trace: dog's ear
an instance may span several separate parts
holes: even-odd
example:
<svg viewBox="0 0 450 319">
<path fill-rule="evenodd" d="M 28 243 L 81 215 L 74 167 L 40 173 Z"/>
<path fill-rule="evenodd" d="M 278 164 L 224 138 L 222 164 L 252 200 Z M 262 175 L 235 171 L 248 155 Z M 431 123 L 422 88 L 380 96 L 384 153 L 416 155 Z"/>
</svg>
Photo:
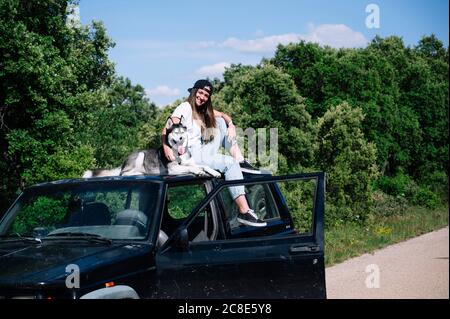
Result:
<svg viewBox="0 0 450 319">
<path fill-rule="evenodd" d="M 181 115 L 179 124 L 185 127 L 186 127 L 185 123 L 185 119 L 183 115 Z"/>
<path fill-rule="evenodd" d="M 172 118 L 169 116 L 166 122 L 166 129 L 168 129 L 172 127 L 174 123 L 173 122 Z"/>
</svg>

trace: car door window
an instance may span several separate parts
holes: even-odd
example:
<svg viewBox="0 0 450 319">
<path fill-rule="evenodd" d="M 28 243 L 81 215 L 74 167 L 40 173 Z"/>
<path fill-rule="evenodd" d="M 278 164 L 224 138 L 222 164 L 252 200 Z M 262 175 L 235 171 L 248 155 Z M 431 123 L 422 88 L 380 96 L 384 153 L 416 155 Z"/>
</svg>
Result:
<svg viewBox="0 0 450 319">
<path fill-rule="evenodd" d="M 238 220 L 239 213 L 235 201 L 233 201 L 227 188 L 223 188 L 219 193 L 222 202 L 224 214 L 225 226 L 228 231 L 228 239 L 239 238 L 269 236 L 273 236 L 292 233 L 293 234 L 302 234 L 306 235 L 312 233 L 313 226 L 314 204 L 316 196 L 317 179 L 300 179 L 293 181 L 282 181 L 275 183 L 260 183 L 245 185 L 246 198 L 250 208 L 254 210 L 259 219 L 263 220 L 267 223 L 267 227 L 255 227 L 242 225 Z"/>
<path fill-rule="evenodd" d="M 212 204 L 208 205 L 196 215 L 192 222 L 188 225 L 187 229 L 189 237 L 189 241 L 193 243 L 215 240 L 217 238 L 218 230 L 217 214 L 213 211 L 214 209 Z"/>
<path fill-rule="evenodd" d="M 196 206 L 207 194 L 205 185 L 188 185 L 169 188 L 168 207 L 167 217 L 164 217 L 162 229 L 171 234 L 182 224 L 187 228 L 189 241 L 193 243 L 215 240 L 228 240 L 272 236 L 311 235 L 313 231 L 314 214 L 317 185 L 317 179 L 313 178 L 260 182 L 242 181 L 235 182 L 236 186 L 242 184 L 245 188 L 245 196 L 250 208 L 254 210 L 258 218 L 266 222 L 268 226 L 258 227 L 241 224 L 238 219 L 239 214 L 237 205 L 230 195 L 229 187 L 225 186 L 219 189 L 199 211 L 192 211 Z"/>
<path fill-rule="evenodd" d="M 303 180 L 279 182 L 278 185 L 283 196 L 290 214 L 295 232 L 299 234 L 311 234 L 313 230 L 314 204 L 316 200 L 317 179 L 311 179 L 309 180 Z"/>
<path fill-rule="evenodd" d="M 271 189 L 269 184 L 257 184 L 255 185 L 246 185 L 245 188 L 246 197 L 250 208 L 254 210 L 259 219 L 266 221 L 272 219 L 280 219 L 280 214 L 274 202 Z M 240 226 L 239 222 L 237 221 L 238 213 L 238 209 L 228 190 L 225 189 L 220 192 L 223 202 L 225 216 L 231 228 L 233 229 Z"/>
<path fill-rule="evenodd" d="M 172 186 L 168 188 L 166 200 L 166 209 L 163 217 L 161 229 L 170 236 L 186 219 L 187 217 L 193 210 L 205 197 L 207 193 L 207 186 L 204 182 L 199 184 L 192 184 Z M 189 237 L 190 241 L 198 241 L 209 240 L 209 238 L 213 238 L 217 232 L 217 222 L 213 223 L 214 219 L 212 213 L 211 204 L 196 215 L 189 225 Z"/>
<path fill-rule="evenodd" d="M 172 186 L 168 188 L 167 196 L 166 201 L 168 211 L 167 212 L 170 217 L 177 220 L 182 220 L 186 218 L 192 211 L 195 207 L 206 195 L 206 191 L 205 184 L 201 183 L 202 184 L 193 184 Z"/>
</svg>

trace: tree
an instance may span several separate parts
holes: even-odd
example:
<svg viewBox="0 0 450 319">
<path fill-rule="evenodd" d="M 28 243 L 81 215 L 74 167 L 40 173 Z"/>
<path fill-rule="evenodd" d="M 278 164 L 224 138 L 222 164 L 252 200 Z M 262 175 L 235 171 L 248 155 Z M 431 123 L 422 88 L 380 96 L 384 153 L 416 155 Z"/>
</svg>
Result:
<svg viewBox="0 0 450 319">
<path fill-rule="evenodd" d="M 314 128 L 311 122 L 311 118 L 305 107 L 304 100 L 297 92 L 293 80 L 286 74 L 272 64 L 267 64 L 255 67 L 235 65 L 225 71 L 223 87 L 218 94 L 214 96 L 214 105 L 219 109 L 231 114 L 236 121 L 236 125 L 244 130 L 248 128 L 278 128 L 279 168 L 281 172 L 300 170 L 305 167 L 312 165 Z"/>
<path fill-rule="evenodd" d="M 394 175 L 399 171 L 404 171 L 419 179 L 431 171 L 448 169 L 448 50 L 444 49 L 442 43 L 433 36 L 423 38 L 415 49 L 407 48 L 400 37 L 393 36 L 385 38 L 376 36 L 365 49 L 342 49 L 338 50 L 302 42 L 285 46 L 279 46 L 275 56 L 271 61 L 294 79 L 299 93 L 306 98 L 307 108 L 314 120 L 324 115 L 327 110 L 344 102 L 354 107 L 360 107 L 365 115 L 362 128 L 365 136 L 377 146 L 377 162 L 381 169 L 381 174 Z"/>
<path fill-rule="evenodd" d="M 323 91 L 324 79 L 319 69 L 314 67 L 318 64 L 327 59 L 327 56 L 334 52 L 321 48 L 317 43 L 307 43 L 302 41 L 296 44 L 282 45 L 278 45 L 274 58 L 269 61 L 281 69 L 286 73 L 289 74 L 294 81 L 300 95 L 306 98 L 305 102 L 307 107 L 307 110 L 313 117 L 322 115 L 325 111 L 321 106 L 326 97 Z"/>
<path fill-rule="evenodd" d="M 420 179 L 425 179 L 434 172 L 446 172 L 448 177 L 449 167 L 449 155 L 448 140 L 449 118 L 449 85 L 448 76 L 449 72 L 448 55 L 448 48 L 444 49 L 442 42 L 437 39 L 434 35 L 427 37 L 423 37 L 419 43 L 413 50 L 412 60 L 405 74 L 402 84 L 403 88 L 402 98 L 418 116 L 419 123 L 422 130 L 422 140 L 416 149 L 415 157 L 416 161 L 412 167 L 413 176 Z"/>
<path fill-rule="evenodd" d="M 33 183 L 60 178 L 79 176 L 84 169 L 94 164 L 93 148 L 78 140 L 79 132 L 89 127 L 90 113 L 96 106 L 96 100 L 102 93 L 103 88 L 112 82 L 114 73 L 113 64 L 108 60 L 107 51 L 113 44 L 107 36 L 103 24 L 95 22 L 89 27 L 67 25 L 68 5 L 77 4 L 74 0 L 40 0 L 32 1 L 10 0 L 0 0 L 0 155 L 3 160 L 1 202 L 5 204 L 14 196 L 16 191 Z"/>
<path fill-rule="evenodd" d="M 101 167 L 114 167 L 120 165 L 124 158 L 133 151 L 140 148 L 146 148 L 148 141 L 140 139 L 140 133 L 148 123 L 153 123 L 157 115 L 158 111 L 155 104 L 151 103 L 146 96 L 144 88 L 139 85 L 133 85 L 128 78 L 119 77 L 114 80 L 111 86 L 106 89 L 104 93 L 105 100 L 98 104 L 96 109 L 92 113 L 92 118 L 89 130 L 85 130 L 82 140 L 93 148 L 96 166 Z"/>
<path fill-rule="evenodd" d="M 363 220 L 368 211 L 362 207 L 367 207 L 370 201 L 370 181 L 377 176 L 376 155 L 376 147 L 373 143 L 367 142 L 361 129 L 364 116 L 360 108 L 352 108 L 348 103 L 343 103 L 331 108 L 317 122 L 318 131 L 315 161 L 319 168 L 327 173 L 327 196 L 331 205 L 329 209 L 330 220 Z"/>
<path fill-rule="evenodd" d="M 425 36 L 420 40 L 418 45 L 415 47 L 415 51 L 428 58 L 432 59 L 436 58 L 440 60 L 448 61 L 448 50 L 445 49 L 443 44 L 433 33 L 429 36 Z"/>
</svg>

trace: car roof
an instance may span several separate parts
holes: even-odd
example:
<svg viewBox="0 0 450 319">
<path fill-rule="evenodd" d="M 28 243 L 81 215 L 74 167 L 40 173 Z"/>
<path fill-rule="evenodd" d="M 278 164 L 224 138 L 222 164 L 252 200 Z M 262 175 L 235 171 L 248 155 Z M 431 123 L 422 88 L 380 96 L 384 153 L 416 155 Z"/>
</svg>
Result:
<svg viewBox="0 0 450 319">
<path fill-rule="evenodd" d="M 178 175 L 149 175 L 127 176 L 120 176 L 98 177 L 87 178 L 65 179 L 58 180 L 47 182 L 40 183 L 29 187 L 29 188 L 42 187 L 61 185 L 80 184 L 92 182 L 109 182 L 107 181 L 116 182 L 135 182 L 150 182 L 161 183 L 176 184 L 183 183 L 196 182 L 208 180 L 215 179 L 214 177 L 210 176 L 204 176 L 200 177 L 193 174 L 182 174 Z M 270 172 L 262 171 L 258 174 L 243 173 L 243 180 L 249 179 L 255 176 L 259 176 L 264 175 L 264 176 L 271 175 Z"/>
<path fill-rule="evenodd" d="M 203 179 L 209 179 L 212 177 L 199 177 L 189 174 L 184 175 L 150 175 L 128 176 L 116 176 L 100 177 L 84 178 L 64 179 L 47 182 L 40 183 L 30 187 L 40 187 L 54 185 L 59 185 L 76 184 L 92 182 L 105 182 L 109 181 L 113 182 L 122 181 L 136 181 L 159 182 L 176 182 L 196 180 Z"/>
</svg>

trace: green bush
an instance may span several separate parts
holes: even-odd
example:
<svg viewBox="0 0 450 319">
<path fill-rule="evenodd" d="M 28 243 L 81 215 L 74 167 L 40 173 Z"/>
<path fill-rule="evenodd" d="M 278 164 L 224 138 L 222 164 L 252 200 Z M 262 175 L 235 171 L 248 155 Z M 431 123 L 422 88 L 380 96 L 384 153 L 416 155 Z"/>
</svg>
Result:
<svg viewBox="0 0 450 319">
<path fill-rule="evenodd" d="M 368 211 L 367 207 L 369 202 L 371 190 L 369 186 L 371 180 L 377 176 L 376 155 L 376 148 L 374 144 L 367 141 L 361 129 L 361 124 L 364 118 L 361 108 L 353 108 L 347 103 L 342 103 L 337 106 L 330 108 L 317 122 L 318 134 L 316 144 L 316 165 L 327 174 L 327 201 L 329 209 L 330 215 L 327 215 L 327 220 L 333 223 L 346 220 L 360 222 L 365 219 Z"/>
<path fill-rule="evenodd" d="M 439 196 L 437 195 L 429 189 L 425 187 L 421 187 L 418 191 L 413 198 L 412 203 L 419 206 L 424 206 L 428 208 L 433 209 L 437 208 L 439 206 L 440 202 Z"/>
<path fill-rule="evenodd" d="M 420 185 L 426 185 L 432 192 L 436 194 L 440 197 L 443 202 L 448 202 L 449 196 L 449 181 L 448 176 L 445 172 L 439 171 L 435 171 L 427 175 L 419 181 Z"/>
<path fill-rule="evenodd" d="M 308 233 L 312 231 L 312 218 L 314 203 L 314 193 L 316 186 L 314 181 L 303 182 L 296 181 L 292 182 L 287 182 L 279 183 L 280 189 L 284 196 L 293 220 L 295 230 L 301 233 Z"/>
<path fill-rule="evenodd" d="M 386 217 L 395 215 L 399 215 L 403 214 L 406 210 L 408 206 L 408 200 L 404 197 L 399 196 L 395 197 L 396 196 L 389 195 L 381 191 L 374 191 L 372 195 L 372 202 L 371 211 L 374 216 L 381 216 Z"/>
<path fill-rule="evenodd" d="M 430 175 L 429 180 L 426 181 L 426 186 L 420 186 L 406 174 L 401 172 L 392 177 L 386 176 L 379 177 L 374 183 L 375 189 L 384 192 L 387 196 L 378 196 L 375 202 L 375 211 L 379 214 L 386 216 L 392 215 L 397 210 L 401 211 L 400 206 L 407 205 L 408 202 L 413 205 L 422 206 L 434 209 L 441 203 L 439 192 L 445 189 L 446 175 L 437 173 Z"/>
<path fill-rule="evenodd" d="M 411 178 L 403 173 L 399 173 L 394 176 L 390 177 L 391 176 L 381 176 L 376 180 L 374 184 L 376 190 L 380 190 L 389 195 L 396 196 L 405 196 L 407 192 L 408 187 L 411 183 Z"/>
<path fill-rule="evenodd" d="M 325 223 L 327 228 L 329 227 L 333 228 L 334 227 L 341 226 L 348 223 L 361 224 L 365 224 L 371 211 L 371 207 L 370 204 L 364 203 L 354 203 L 345 205 L 339 202 L 335 203 L 333 201 L 327 200 L 325 211 Z"/>
</svg>

